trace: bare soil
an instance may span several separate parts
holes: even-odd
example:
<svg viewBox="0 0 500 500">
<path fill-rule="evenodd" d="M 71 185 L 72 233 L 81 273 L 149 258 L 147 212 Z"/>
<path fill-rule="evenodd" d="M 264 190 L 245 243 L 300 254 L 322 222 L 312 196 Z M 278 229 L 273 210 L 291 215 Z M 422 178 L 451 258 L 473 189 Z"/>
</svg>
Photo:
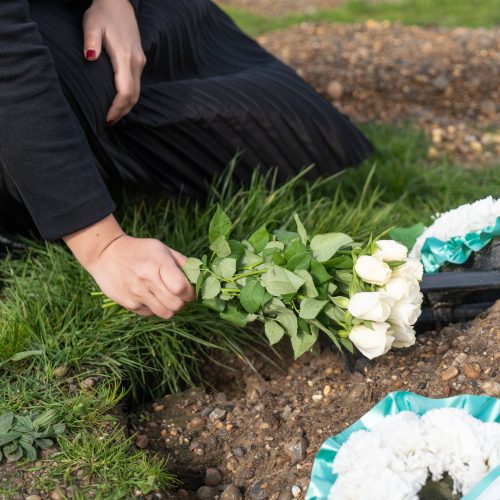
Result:
<svg viewBox="0 0 500 500">
<path fill-rule="evenodd" d="M 431 158 L 447 153 L 460 158 L 469 164 L 497 161 L 500 157 L 500 35 L 500 29 L 478 29 L 405 26 L 387 22 L 368 21 L 362 24 L 303 24 L 284 30 L 263 35 L 258 40 L 264 47 L 298 71 L 301 76 L 356 122 L 378 121 L 389 122 L 413 121 L 422 126 L 433 141 L 428 153 Z"/>
<path fill-rule="evenodd" d="M 300 487 L 300 498 L 306 491 L 314 457 L 325 439 L 340 432 L 359 418 L 384 396 L 395 390 L 411 391 L 426 396 L 437 398 L 458 394 L 487 394 L 500 397 L 500 301 L 489 311 L 470 323 L 450 325 L 418 336 L 416 344 L 412 348 L 394 351 L 369 363 L 365 358 L 351 359 L 326 349 L 319 355 L 308 355 L 295 362 L 284 356 L 278 367 L 257 360 L 258 375 L 240 361 L 232 360 L 233 372 L 207 367 L 207 377 L 216 389 L 200 388 L 176 395 L 168 395 L 148 406 L 130 419 L 130 431 L 137 434 L 137 446 L 171 457 L 171 467 L 184 483 L 176 495 L 185 498 L 213 499 L 232 486 L 220 499 L 247 498 L 256 500 L 273 499 L 292 499 L 292 486 Z M 206 479 L 215 486 L 205 485 Z"/>
</svg>

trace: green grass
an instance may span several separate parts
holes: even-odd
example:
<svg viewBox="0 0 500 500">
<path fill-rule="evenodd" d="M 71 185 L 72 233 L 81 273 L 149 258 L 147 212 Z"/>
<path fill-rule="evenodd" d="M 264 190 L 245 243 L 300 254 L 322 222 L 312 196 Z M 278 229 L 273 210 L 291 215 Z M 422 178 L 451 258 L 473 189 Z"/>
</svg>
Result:
<svg viewBox="0 0 500 500">
<path fill-rule="evenodd" d="M 370 19 L 381 21 L 385 20 L 401 22 L 405 24 L 424 25 L 436 25 L 450 27 L 460 26 L 471 27 L 494 27 L 500 25 L 500 11 L 497 0 L 406 0 L 383 2 L 378 3 L 364 0 L 348 0 L 345 4 L 336 8 L 321 10 L 313 14 L 293 14 L 278 18 L 272 18 L 255 14 L 241 9 L 226 7 L 226 11 L 244 31 L 253 36 L 288 27 L 304 22 L 331 22 L 350 23 L 363 22 Z"/>
<path fill-rule="evenodd" d="M 95 288 L 91 280 L 62 246 L 37 243 L 27 254 L 0 262 L 0 276 L 4 283 L 3 297 L 0 306 L 0 413 L 8 409 L 19 413 L 55 407 L 68 429 L 67 437 L 60 441 L 61 453 L 55 459 L 56 465 L 40 484 L 48 489 L 59 483 L 71 484 L 73 471 L 81 467 L 92 479 L 92 487 L 98 498 L 127 498 L 137 489 L 167 488 L 172 482 L 161 461 L 130 449 L 130 443 L 122 436 L 119 423 L 110 416 L 128 389 L 130 399 L 138 401 L 145 395 L 158 396 L 201 381 L 200 366 L 210 355 L 215 363 L 221 349 L 242 357 L 252 349 L 266 353 L 260 330 L 248 331 L 226 324 L 196 303 L 170 322 L 101 309 L 99 300 L 89 295 Z M 226 178 L 213 188 L 207 208 L 182 200 L 130 203 L 120 216 L 126 228 L 136 236 L 153 236 L 161 239 L 188 255 L 199 256 L 206 248 L 206 234 L 214 203 L 220 203 L 235 222 L 235 234 L 244 236 L 267 220 L 274 219 L 293 227 L 292 213 L 296 210 L 311 232 L 345 231 L 361 239 L 395 225 L 409 225 L 419 221 L 428 222 L 432 213 L 490 194 L 500 196 L 499 165 L 469 171 L 442 159 L 431 163 L 426 159 L 427 140 L 412 128 L 372 125 L 363 129 L 379 148 L 373 159 L 360 168 L 349 170 L 338 176 L 310 183 L 299 177 L 278 188 L 272 181 L 256 174 L 249 188 L 236 187 Z M 100 381 L 94 390 L 82 390 L 78 383 L 87 376 L 98 377 Z M 20 361 L 9 361 L 13 354 L 28 350 L 42 351 Z M 86 497 L 88 488 L 74 493 Z"/>
</svg>

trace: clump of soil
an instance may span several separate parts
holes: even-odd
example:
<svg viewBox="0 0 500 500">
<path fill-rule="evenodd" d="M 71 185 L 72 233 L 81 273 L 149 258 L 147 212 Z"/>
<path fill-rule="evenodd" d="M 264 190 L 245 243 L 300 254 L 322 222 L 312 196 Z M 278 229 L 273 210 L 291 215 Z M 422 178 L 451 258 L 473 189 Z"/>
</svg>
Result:
<svg viewBox="0 0 500 500">
<path fill-rule="evenodd" d="M 469 162 L 498 160 L 500 153 L 500 89 L 497 82 L 500 78 L 500 30 L 406 26 L 387 22 L 368 21 L 362 24 L 305 23 L 288 29 L 263 35 L 258 40 L 267 49 L 297 70 L 301 76 L 329 99 L 342 111 L 358 122 L 372 121 L 393 122 L 408 119 L 416 120 L 427 131 L 433 142 L 428 155 L 435 158 L 440 152 L 457 155 Z"/>
<path fill-rule="evenodd" d="M 327 349 L 320 355 L 308 355 L 295 362 L 283 358 L 280 369 L 260 360 L 260 376 L 240 361 L 233 361 L 234 372 L 207 367 L 207 377 L 218 389 L 208 390 L 201 388 L 176 395 L 169 395 L 147 407 L 131 420 L 131 432 L 137 432 L 136 445 L 171 457 L 171 468 L 185 482 L 177 493 L 179 497 L 209 499 L 221 494 L 221 500 L 243 498 L 258 500 L 302 498 L 307 488 L 314 457 L 325 439 L 340 432 L 359 418 L 390 391 L 405 390 L 436 398 L 465 393 L 500 396 L 500 301 L 487 313 L 470 323 L 453 325 L 418 336 L 413 348 L 392 351 L 382 358 L 369 362 L 362 357 L 354 361 Z"/>
</svg>

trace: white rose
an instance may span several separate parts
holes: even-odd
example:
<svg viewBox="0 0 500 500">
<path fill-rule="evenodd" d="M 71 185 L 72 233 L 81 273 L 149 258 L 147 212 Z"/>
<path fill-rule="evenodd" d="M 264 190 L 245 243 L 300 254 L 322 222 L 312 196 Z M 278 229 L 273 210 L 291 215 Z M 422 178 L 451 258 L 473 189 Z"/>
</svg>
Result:
<svg viewBox="0 0 500 500">
<path fill-rule="evenodd" d="M 406 262 L 402 265 L 393 270 L 393 277 L 400 277 L 411 278 L 421 281 L 423 277 L 423 266 L 421 262 L 416 259 L 408 258 Z"/>
<path fill-rule="evenodd" d="M 391 268 L 381 260 L 372 256 L 362 256 L 357 259 L 355 266 L 355 270 L 358 276 L 364 281 L 371 284 L 380 285 L 385 285 L 389 280 L 391 276 Z"/>
<path fill-rule="evenodd" d="M 391 297 L 398 301 L 404 300 L 408 302 L 416 302 L 419 296 L 420 292 L 420 288 L 419 284 L 417 280 L 412 278 L 397 277 L 390 280 L 385 287 L 385 292 Z"/>
<path fill-rule="evenodd" d="M 365 326 L 359 325 L 353 327 L 349 335 L 349 338 L 354 345 L 358 348 L 358 350 L 368 358 L 371 359 L 386 353 L 390 348 L 392 342 L 386 334 L 389 328 L 388 323 L 378 322 L 374 322 L 371 329 Z"/>
<path fill-rule="evenodd" d="M 393 306 L 389 316 L 389 320 L 392 324 L 401 326 L 406 327 L 414 325 L 421 313 L 421 308 L 419 303 L 414 303 L 403 301 L 397 301 Z"/>
<path fill-rule="evenodd" d="M 396 348 L 400 348 L 409 347 L 414 344 L 416 339 L 415 335 L 415 331 L 413 327 L 409 326 L 392 325 L 388 333 L 388 334 L 392 336 L 394 340 L 392 346 Z"/>
<path fill-rule="evenodd" d="M 397 261 L 406 261 L 408 255 L 408 251 L 407 247 L 393 240 L 380 240 L 375 243 L 378 249 L 373 255 L 374 256 L 381 259 L 386 262 Z"/>
<path fill-rule="evenodd" d="M 354 317 L 365 320 L 372 321 L 383 322 L 387 320 L 391 311 L 391 307 L 393 303 L 393 299 L 380 292 L 361 292 L 352 296 L 349 301 L 348 310 Z"/>
</svg>

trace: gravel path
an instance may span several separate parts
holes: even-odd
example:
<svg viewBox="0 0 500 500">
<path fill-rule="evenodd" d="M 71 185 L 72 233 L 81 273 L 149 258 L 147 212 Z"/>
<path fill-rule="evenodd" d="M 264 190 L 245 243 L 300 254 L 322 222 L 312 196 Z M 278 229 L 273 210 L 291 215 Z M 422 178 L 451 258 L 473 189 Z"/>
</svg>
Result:
<svg viewBox="0 0 500 500">
<path fill-rule="evenodd" d="M 360 417 L 389 392 L 396 390 L 409 390 L 425 396 L 444 397 L 460 393 L 500 395 L 499 351 L 500 341 L 500 301 L 488 313 L 470 323 L 448 326 L 439 331 L 419 335 L 415 347 L 391 352 L 382 358 L 369 362 L 363 358 L 352 367 L 338 354 L 326 351 L 320 356 L 306 356 L 299 362 L 283 362 L 284 371 L 280 371 L 263 363 L 259 367 L 263 377 L 258 376 L 241 363 L 233 361 L 235 372 L 221 371 L 215 376 L 212 368 L 208 377 L 220 392 L 207 392 L 201 388 L 178 395 L 169 395 L 149 406 L 141 413 L 131 418 L 131 432 L 137 432 L 136 445 L 169 456 L 173 470 L 185 483 L 176 495 L 181 498 L 212 499 L 226 489 L 219 499 L 292 500 L 292 487 L 303 494 L 306 490 L 314 457 L 325 438 L 341 431 Z"/>
<path fill-rule="evenodd" d="M 346 0 L 217 0 L 217 3 L 224 7 L 227 6 L 246 10 L 255 14 L 263 16 L 278 17 L 282 17 L 293 14 L 313 14 L 319 10 L 330 9 L 334 8 L 346 3 Z"/>
<path fill-rule="evenodd" d="M 369 21 L 362 24 L 302 24 L 289 29 L 261 36 L 258 41 L 266 48 L 292 67 L 339 108 L 358 122 L 377 120 L 389 122 L 411 119 L 421 125 L 433 140 L 428 156 L 435 157 L 444 152 L 460 157 L 469 163 L 498 161 L 500 157 L 500 35 L 500 29 L 424 28 L 383 22 Z"/>
</svg>

